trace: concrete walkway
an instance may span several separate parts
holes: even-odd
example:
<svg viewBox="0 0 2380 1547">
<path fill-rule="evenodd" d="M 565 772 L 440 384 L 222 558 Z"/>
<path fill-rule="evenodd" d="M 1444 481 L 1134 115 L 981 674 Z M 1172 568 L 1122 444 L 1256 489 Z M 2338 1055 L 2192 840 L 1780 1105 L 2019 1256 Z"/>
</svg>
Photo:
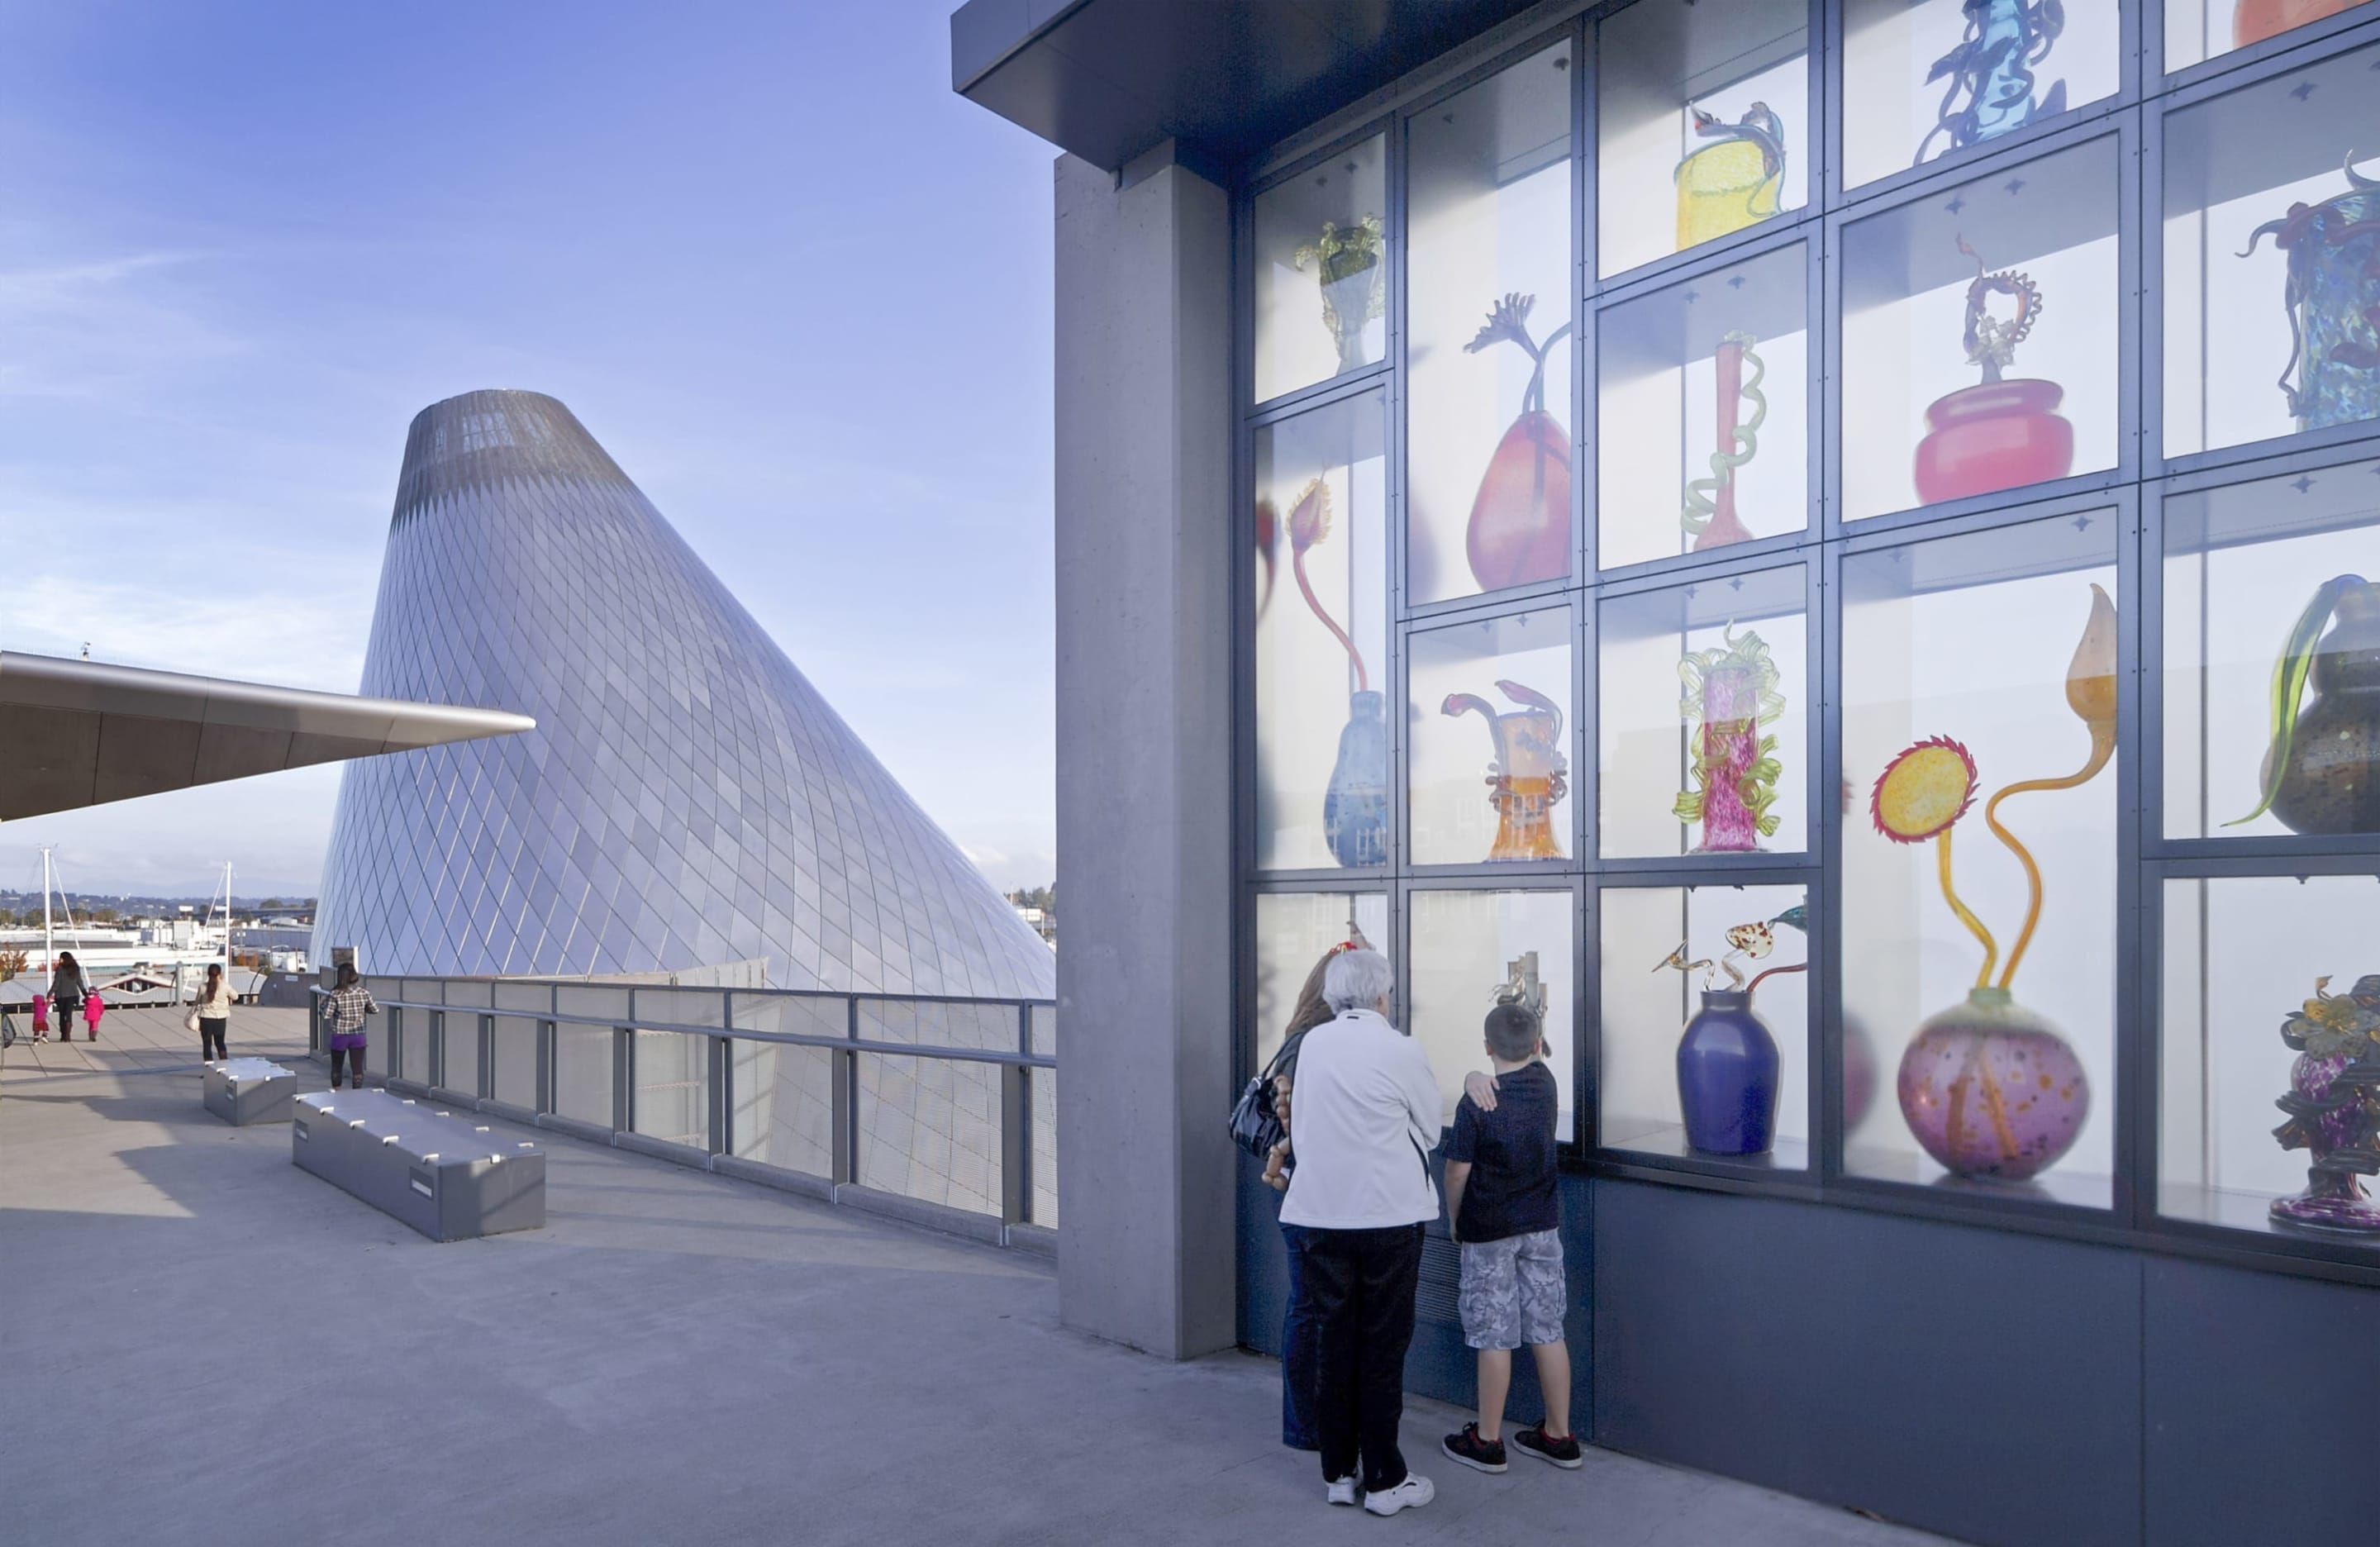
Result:
<svg viewBox="0 0 2380 1547">
<path fill-rule="evenodd" d="M 43 1544 L 319 1540 L 344 1543 L 1050 1542 L 1590 1541 L 1644 1547 L 1918 1543 L 1937 1540 L 1734 1482 L 1597 1451 L 1575 1475 L 1519 1459 L 1502 1479 L 1463 1471 L 1435 1451 L 1460 1415 L 1418 1399 L 1407 1407 L 1408 1454 L 1441 1489 L 1435 1505 L 1386 1521 L 1325 1506 L 1313 1459 L 1279 1447 L 1277 1367 L 1238 1353 L 1175 1366 L 1061 1330 L 1050 1264 L 550 1134 L 549 1226 L 491 1240 L 435 1245 L 290 1164 L 286 1127 L 233 1129 L 204 1115 L 177 1016 L 105 1019 L 99 1051 L 11 1048 L 0 1081 L 0 1541 Z M 255 1011 L 233 1027 L 232 1052 L 296 1053 L 290 1031 Z"/>
</svg>

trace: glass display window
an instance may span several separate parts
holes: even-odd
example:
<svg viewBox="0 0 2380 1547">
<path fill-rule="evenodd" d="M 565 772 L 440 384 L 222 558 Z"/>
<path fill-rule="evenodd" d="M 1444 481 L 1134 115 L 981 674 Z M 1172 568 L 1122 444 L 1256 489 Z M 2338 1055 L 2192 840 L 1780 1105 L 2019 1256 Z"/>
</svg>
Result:
<svg viewBox="0 0 2380 1547">
<path fill-rule="evenodd" d="M 2165 119 L 2163 212 L 2163 447 L 2170 457 L 2296 433 L 2380 420 L 2380 44 L 2304 65 L 2171 113 Z"/>
<path fill-rule="evenodd" d="M 1390 679 L 1384 395 L 1370 391 L 1258 428 L 1255 432 L 1255 636 L 1257 865 L 1265 869 L 1372 868 L 1388 864 L 1390 745 L 1385 692 Z"/>
<path fill-rule="evenodd" d="M 2357 0 L 2163 0 L 2165 67 L 2168 72 L 2186 68 L 2238 49 L 2284 36 L 2301 27 L 2363 10 L 2378 9 Z"/>
<path fill-rule="evenodd" d="M 1407 598 L 1415 604 L 1569 578 L 1572 566 L 1572 44 L 1566 39 L 1414 116 L 1408 123 L 1407 357 Z"/>
<path fill-rule="evenodd" d="M 1574 855 L 1570 756 L 1573 735 L 1572 613 L 1559 606 L 1414 632 L 1408 641 L 1411 858 L 1422 865 L 1557 861 Z"/>
<path fill-rule="evenodd" d="M 2116 467 L 2119 457 L 2124 339 L 2118 234 L 2122 186 L 2119 138 L 2107 134 L 1961 184 L 1942 187 L 1843 227 L 1840 302 L 1840 501 L 1847 519 L 1990 494 Z"/>
<path fill-rule="evenodd" d="M 2171 878 L 2163 884 L 2164 965 L 2160 1022 L 2159 1211 L 2166 1215 L 2237 1227 L 2358 1242 L 2380 1252 L 2380 1212 L 2367 1179 L 2380 1172 L 2380 876 L 2329 874 L 2302 877 Z"/>
<path fill-rule="evenodd" d="M 2111 1202 L 2119 950 L 2118 554 L 2127 522 L 2102 510 L 1849 554 L 1842 562 L 1841 765 L 1846 806 L 1840 849 L 1845 1169 L 1853 1175 L 1973 1187 L 2105 1208 Z M 1863 1064 L 1876 1071 L 1873 1094 L 1852 1088 Z"/>
<path fill-rule="evenodd" d="M 1794 243 L 1609 306 L 1597 317 L 1597 565 L 1608 569 L 1803 531 L 1809 515 L 1808 247 Z"/>
<path fill-rule="evenodd" d="M 2164 506 L 2162 723 L 2164 834 L 2176 839 L 2298 834 L 2323 839 L 2380 834 L 2380 587 L 2363 578 L 2380 575 L 2380 462 L 2362 461 L 2168 496 Z"/>
<path fill-rule="evenodd" d="M 1444 1121 L 1451 1126 L 1467 1072 L 1490 1072 L 1485 1040 L 1485 1017 L 1499 1004 L 1520 1004 L 1536 1011 L 1544 1029 L 1547 1065 L 1556 1078 L 1559 1094 L 1558 1137 L 1565 1143 L 1574 1139 L 1574 1003 L 1577 924 L 1575 895 L 1566 887 L 1557 890 L 1514 891 L 1414 890 L 1407 902 L 1412 933 L 1410 1032 L 1426 1049 L 1440 1087 Z"/>
<path fill-rule="evenodd" d="M 1377 135 L 1318 163 L 1256 196 L 1254 202 L 1255 401 L 1261 402 L 1384 360 L 1390 265 L 1385 138 Z"/>
<path fill-rule="evenodd" d="M 1597 271 L 1609 276 L 1759 225 L 1806 206 L 1812 107 L 1809 77 L 1809 8 L 1803 0 L 1640 0 L 1598 25 Z"/>
<path fill-rule="evenodd" d="M 1256 896 L 1254 1014 L 1257 1070 L 1265 1066 L 1281 1048 L 1313 974 L 1334 947 L 1350 941 L 1393 956 L 1387 896 L 1378 892 L 1267 892 Z"/>
<path fill-rule="evenodd" d="M 2122 6 L 2115 0 L 1845 0 L 1842 15 L 1843 182 L 1851 189 L 1946 155 L 1984 146 L 2032 128 L 2068 110 L 2105 99 L 2121 88 L 2123 49 Z"/>
<path fill-rule="evenodd" d="M 1597 614 L 1598 847 L 1606 858 L 1797 853 L 1807 847 L 1809 665 L 1806 568 L 1791 566 L 1603 598 Z"/>
<path fill-rule="evenodd" d="M 1808 1167 L 1808 907 L 1800 885 L 1605 886 L 1599 894 L 1598 1143 L 1601 1148 L 1801 1170 Z"/>
</svg>

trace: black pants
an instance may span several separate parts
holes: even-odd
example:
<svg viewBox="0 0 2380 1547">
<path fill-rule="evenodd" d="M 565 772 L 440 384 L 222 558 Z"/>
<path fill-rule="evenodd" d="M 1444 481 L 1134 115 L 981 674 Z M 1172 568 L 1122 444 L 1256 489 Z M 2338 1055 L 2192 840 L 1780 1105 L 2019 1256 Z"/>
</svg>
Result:
<svg viewBox="0 0 2380 1547">
<path fill-rule="evenodd" d="M 351 1061 L 354 1088 L 361 1089 L 363 1084 L 365 1054 L 364 1048 L 346 1049 L 335 1047 L 330 1050 L 330 1056 L 333 1089 L 338 1088 L 342 1078 L 343 1066 Z"/>
<path fill-rule="evenodd" d="M 215 1018 L 200 1017 L 199 1024 L 202 1045 L 201 1059 L 223 1059 L 227 1057 L 225 1042 L 228 1018 Z"/>
<path fill-rule="evenodd" d="M 1408 1475 L 1398 1443 L 1404 1360 L 1414 1333 L 1415 1296 L 1424 1229 L 1417 1224 L 1377 1230 L 1307 1230 L 1304 1266 L 1304 1285 L 1320 1327 L 1317 1413 L 1322 1472 L 1327 1482 L 1354 1473 L 1360 1456 L 1363 1484 L 1368 1492 L 1393 1488 Z"/>
</svg>

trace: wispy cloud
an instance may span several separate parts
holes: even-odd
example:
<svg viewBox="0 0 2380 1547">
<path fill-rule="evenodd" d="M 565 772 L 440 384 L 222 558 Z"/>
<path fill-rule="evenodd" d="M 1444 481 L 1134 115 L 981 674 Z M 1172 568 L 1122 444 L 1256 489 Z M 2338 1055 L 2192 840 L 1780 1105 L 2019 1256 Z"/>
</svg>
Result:
<svg viewBox="0 0 2380 1547">
<path fill-rule="evenodd" d="M 0 333 L 9 343 L 0 360 L 0 397 L 89 397 L 195 363 L 234 357 L 246 349 L 246 340 L 224 327 L 173 282 L 180 273 L 205 256 L 195 251 L 154 250 L 68 262 L 0 268 Z M 10 247 L 25 246 L 27 233 L 11 232 Z"/>
</svg>

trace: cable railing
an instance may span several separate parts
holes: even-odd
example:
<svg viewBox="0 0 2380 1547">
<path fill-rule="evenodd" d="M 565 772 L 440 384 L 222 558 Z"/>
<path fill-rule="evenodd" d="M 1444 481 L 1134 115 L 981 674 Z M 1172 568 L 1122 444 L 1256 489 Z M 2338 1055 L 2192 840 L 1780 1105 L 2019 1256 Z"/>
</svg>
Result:
<svg viewBox="0 0 2380 1547">
<path fill-rule="evenodd" d="M 370 976 L 364 980 L 382 1013 L 368 1022 L 367 1074 L 395 1090 L 1001 1243 L 1053 1251 L 1057 1212 L 1055 1005 L 1048 1001 L 507 979 Z M 310 1002 L 310 1047 L 323 1050 L 328 1033 L 320 989 Z"/>
</svg>

